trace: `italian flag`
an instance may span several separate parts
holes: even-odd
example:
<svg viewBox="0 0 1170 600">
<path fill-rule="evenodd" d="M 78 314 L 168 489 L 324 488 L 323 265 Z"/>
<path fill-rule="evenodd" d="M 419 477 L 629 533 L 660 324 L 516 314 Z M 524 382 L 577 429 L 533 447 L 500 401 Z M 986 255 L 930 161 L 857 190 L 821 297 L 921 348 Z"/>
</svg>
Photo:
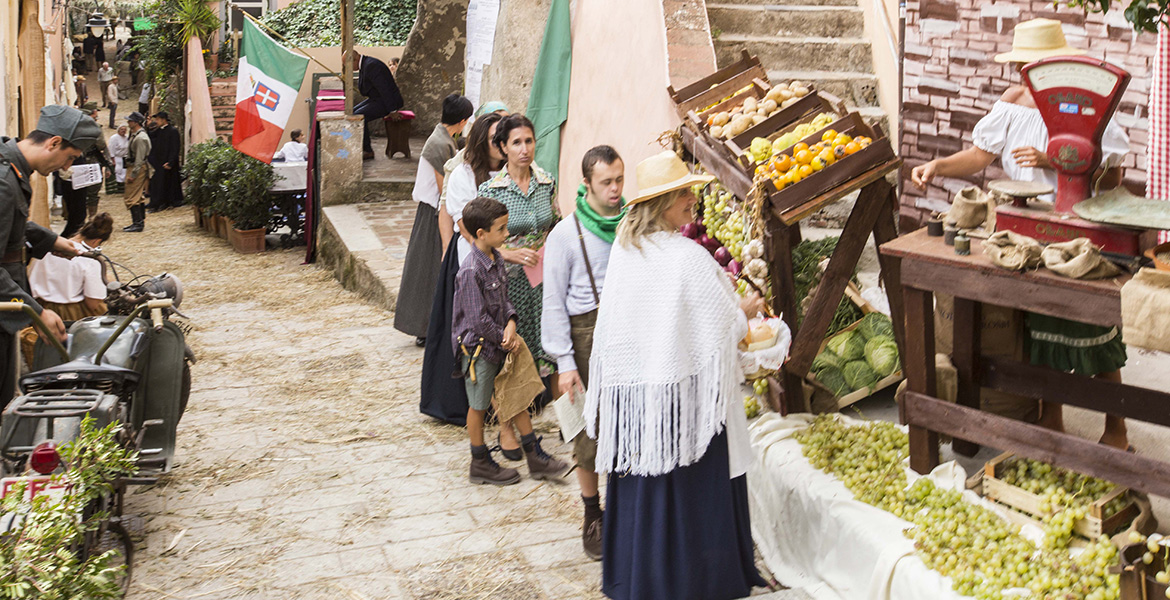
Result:
<svg viewBox="0 0 1170 600">
<path fill-rule="evenodd" d="M 271 162 L 296 101 L 309 59 L 290 51 L 263 32 L 249 19 L 245 19 L 243 24 L 236 99 L 236 112 L 233 130 L 233 147 L 245 154 L 267 163 Z"/>
</svg>

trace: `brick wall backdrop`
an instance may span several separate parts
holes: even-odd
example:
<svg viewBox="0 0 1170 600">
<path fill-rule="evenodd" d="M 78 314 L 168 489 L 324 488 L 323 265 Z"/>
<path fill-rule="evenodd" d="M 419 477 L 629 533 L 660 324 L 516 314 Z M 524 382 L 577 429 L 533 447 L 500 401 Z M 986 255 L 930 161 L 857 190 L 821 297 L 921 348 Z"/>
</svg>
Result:
<svg viewBox="0 0 1170 600">
<path fill-rule="evenodd" d="M 1050 0 L 1010 0 L 988 3 L 971 0 L 912 0 L 908 2 L 905 56 L 904 128 L 902 152 L 904 181 L 901 214 L 904 225 L 917 225 L 932 211 L 946 209 L 955 191 L 972 184 L 984 187 L 986 182 L 1005 177 L 998 160 L 984 172 L 967 180 L 939 179 L 926 191 L 920 191 L 910 183 L 910 169 L 927 161 L 970 147 L 973 127 L 1008 87 L 1020 82 L 1013 67 L 993 62 L 993 55 L 1011 50 L 1013 28 L 1017 23 L 1040 17 L 1061 20 L 1066 38 L 1072 46 L 1089 50 L 1089 55 L 1102 58 L 1129 71 L 1132 78 L 1116 115 L 1130 137 L 1131 151 L 1124 160 L 1126 184 L 1132 188 L 1144 188 L 1148 131 L 1147 94 L 1156 42 L 1155 35 L 1135 35 L 1119 10 L 1085 16 L 1078 9 L 1055 8 Z"/>
</svg>

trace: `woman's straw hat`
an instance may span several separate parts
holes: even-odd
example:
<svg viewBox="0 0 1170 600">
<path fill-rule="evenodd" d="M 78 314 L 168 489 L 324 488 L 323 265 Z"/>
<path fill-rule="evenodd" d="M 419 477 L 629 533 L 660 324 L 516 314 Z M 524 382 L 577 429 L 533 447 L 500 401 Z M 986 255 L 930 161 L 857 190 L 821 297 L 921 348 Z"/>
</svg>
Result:
<svg viewBox="0 0 1170 600">
<path fill-rule="evenodd" d="M 684 163 L 675 152 L 668 150 L 643 160 L 636 167 L 637 180 L 639 187 L 638 195 L 627 203 L 631 205 L 646 201 L 670 192 L 697 184 L 705 184 L 714 180 L 714 176 L 692 174 Z"/>
<path fill-rule="evenodd" d="M 1016 62 L 1031 63 L 1048 57 L 1086 54 L 1086 51 L 1069 46 L 1066 40 L 1059 21 L 1039 18 L 1021 23 L 1015 27 L 1012 51 L 994 56 L 994 60 L 999 63 Z"/>
</svg>

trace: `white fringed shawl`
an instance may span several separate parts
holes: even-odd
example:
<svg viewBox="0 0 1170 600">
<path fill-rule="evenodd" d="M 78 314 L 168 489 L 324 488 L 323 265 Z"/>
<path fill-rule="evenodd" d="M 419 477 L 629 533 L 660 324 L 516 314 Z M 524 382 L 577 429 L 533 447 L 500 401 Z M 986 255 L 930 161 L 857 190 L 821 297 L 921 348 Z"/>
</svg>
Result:
<svg viewBox="0 0 1170 600">
<path fill-rule="evenodd" d="M 597 469 L 653 477 L 700 460 L 713 437 L 723 431 L 729 417 L 735 421 L 728 426 L 733 478 L 746 470 L 741 447 L 746 441 L 746 419 L 737 399 L 742 378 L 736 344 L 747 332 L 747 323 L 728 277 L 703 247 L 679 234 L 661 232 L 648 237 L 641 250 L 615 244 L 608 264 L 605 290 L 596 325 L 590 365 L 590 382 L 585 409 L 588 435 L 597 439 Z"/>
</svg>

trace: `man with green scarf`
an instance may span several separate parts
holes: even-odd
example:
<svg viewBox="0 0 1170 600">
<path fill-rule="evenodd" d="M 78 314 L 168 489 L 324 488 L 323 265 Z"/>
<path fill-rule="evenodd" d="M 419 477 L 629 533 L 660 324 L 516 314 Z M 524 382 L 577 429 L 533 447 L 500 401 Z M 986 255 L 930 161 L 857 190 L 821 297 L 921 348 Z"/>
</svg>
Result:
<svg viewBox="0 0 1170 600">
<path fill-rule="evenodd" d="M 555 226 L 548 236 L 544 247 L 543 304 L 541 339 L 545 351 L 557 361 L 559 394 L 577 392 L 580 403 L 584 401 L 584 390 L 588 383 L 588 369 L 597 311 L 611 249 L 615 239 L 617 226 L 625 213 L 625 201 L 622 195 L 624 183 L 624 162 L 612 147 L 603 145 L 589 149 L 582 161 L 583 182 L 578 191 L 575 211 Z M 596 442 L 582 432 L 573 440 L 577 477 L 581 490 L 585 514 L 582 540 L 585 553 L 595 561 L 601 558 L 601 509 L 595 463 Z"/>
</svg>

